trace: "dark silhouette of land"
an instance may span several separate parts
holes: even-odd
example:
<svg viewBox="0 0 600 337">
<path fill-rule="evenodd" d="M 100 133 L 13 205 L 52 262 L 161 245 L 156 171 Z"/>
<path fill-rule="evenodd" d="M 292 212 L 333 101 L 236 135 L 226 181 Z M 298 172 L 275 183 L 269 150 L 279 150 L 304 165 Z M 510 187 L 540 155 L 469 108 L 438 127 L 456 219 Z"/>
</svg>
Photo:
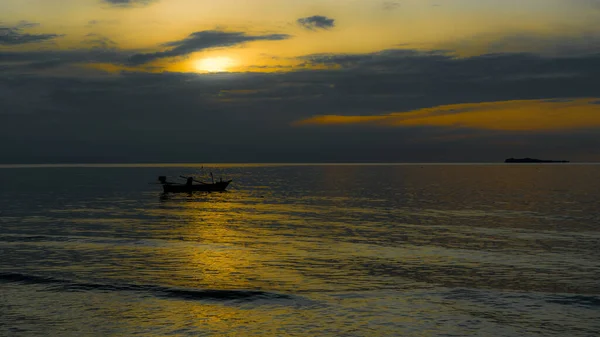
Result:
<svg viewBox="0 0 600 337">
<path fill-rule="evenodd" d="M 569 161 L 565 160 L 547 160 L 537 159 L 526 157 L 528 158 L 509 158 L 505 160 L 505 163 L 569 163 Z"/>
</svg>

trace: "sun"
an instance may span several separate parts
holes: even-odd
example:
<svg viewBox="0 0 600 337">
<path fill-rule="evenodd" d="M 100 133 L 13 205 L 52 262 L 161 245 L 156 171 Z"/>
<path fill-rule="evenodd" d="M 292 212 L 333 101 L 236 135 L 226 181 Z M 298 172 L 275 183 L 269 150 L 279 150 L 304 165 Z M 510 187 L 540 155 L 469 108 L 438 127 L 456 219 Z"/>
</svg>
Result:
<svg viewBox="0 0 600 337">
<path fill-rule="evenodd" d="M 205 72 L 226 72 L 229 68 L 233 66 L 233 60 L 227 57 L 209 57 L 198 60 L 195 64 L 195 66 L 198 71 Z"/>
</svg>

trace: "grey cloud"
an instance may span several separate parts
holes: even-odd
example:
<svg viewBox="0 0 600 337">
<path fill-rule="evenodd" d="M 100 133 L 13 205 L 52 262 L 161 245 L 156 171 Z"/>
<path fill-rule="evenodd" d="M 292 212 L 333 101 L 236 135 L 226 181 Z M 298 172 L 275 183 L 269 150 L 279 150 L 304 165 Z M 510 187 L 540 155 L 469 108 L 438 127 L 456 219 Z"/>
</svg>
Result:
<svg viewBox="0 0 600 337">
<path fill-rule="evenodd" d="M 593 9 L 598 10 L 600 10 L 600 1 L 598 0 L 575 0 L 574 3 L 577 4 Z"/>
<path fill-rule="evenodd" d="M 600 53 L 600 30 L 590 28 L 586 28 L 576 35 L 550 36 L 526 32 L 498 37 L 492 35 L 486 34 L 474 36 L 467 39 L 456 41 L 442 45 L 442 48 L 453 50 L 486 50 L 487 53 L 504 53 L 516 50 L 523 52 L 528 52 L 542 54 L 549 56 L 557 56 L 557 57 Z M 487 43 L 482 41 L 492 41 Z"/>
<path fill-rule="evenodd" d="M 392 10 L 396 9 L 400 7 L 400 2 L 398 1 L 385 1 L 382 6 L 384 10 Z"/>
<path fill-rule="evenodd" d="M 41 42 L 48 41 L 65 35 L 53 34 L 32 34 L 24 33 L 23 30 L 34 27 L 39 26 L 39 23 L 33 23 L 22 21 L 15 26 L 9 27 L 3 26 L 5 27 L 0 26 L 0 45 L 18 45 Z"/>
<path fill-rule="evenodd" d="M 550 99 L 544 100 L 544 102 L 555 103 L 571 102 L 575 101 L 573 99 L 565 98 L 558 98 L 556 99 Z"/>
<path fill-rule="evenodd" d="M 297 23 L 304 28 L 310 30 L 325 29 L 329 29 L 335 27 L 335 20 L 331 18 L 324 16 L 317 15 L 298 19 Z"/>
<path fill-rule="evenodd" d="M 103 2 L 111 5 L 117 7 L 129 7 L 146 6 L 154 2 L 158 1 L 159 0 L 102 0 Z"/>
<path fill-rule="evenodd" d="M 100 34 L 95 33 L 87 34 L 83 42 L 85 44 L 90 46 L 95 49 L 114 49 L 119 45 L 115 41 L 107 37 Z"/>
<path fill-rule="evenodd" d="M 130 58 L 129 63 L 135 65 L 139 65 L 147 63 L 157 59 L 184 56 L 194 52 L 212 48 L 225 47 L 241 44 L 247 42 L 264 40 L 269 41 L 285 40 L 292 36 L 285 34 L 249 35 L 243 32 L 227 32 L 215 30 L 207 30 L 193 33 L 186 38 L 182 40 L 170 42 L 163 44 L 164 47 L 171 47 L 171 49 L 164 51 L 152 53 L 143 53 L 134 55 Z"/>
<path fill-rule="evenodd" d="M 14 28 L 23 29 L 27 28 L 31 28 L 40 26 L 40 24 L 39 23 L 31 22 L 25 20 L 21 20 Z"/>
<path fill-rule="evenodd" d="M 117 51 L 103 50 L 87 50 L 81 49 L 79 50 L 57 51 L 0 51 L 0 63 L 34 62 L 45 61 L 52 59 L 63 59 L 72 62 L 103 62 L 116 63 L 124 60 L 128 55 Z"/>
<path fill-rule="evenodd" d="M 14 74 L 29 73 L 41 70 L 49 70 L 60 67 L 70 67 L 74 65 L 94 63 L 122 63 L 126 61 L 130 54 L 114 49 L 105 49 L 91 40 L 92 49 L 87 49 L 56 51 L 0 51 L 0 73 L 9 73 Z M 74 75 L 72 69 L 68 71 L 72 73 L 70 76 Z M 47 76 L 54 76 L 50 72 Z"/>
<path fill-rule="evenodd" d="M 196 74 L 126 72 L 106 78 L 57 78 L 18 74 L 0 77 L 0 92 L 5 94 L 0 101 L 0 151 L 4 162 L 74 161 L 91 160 L 89 156 L 103 160 L 150 162 L 165 161 L 195 161 L 199 158 L 206 162 L 277 161 L 483 161 L 514 156 L 516 151 L 535 153 L 543 157 L 564 157 L 573 160 L 584 159 L 595 150 L 600 137 L 597 131 L 567 134 L 519 135 L 475 130 L 461 131 L 430 127 L 395 129 L 377 129 L 361 126 L 314 128 L 296 128 L 289 126 L 292 122 L 316 115 L 375 115 L 450 104 L 521 99 L 557 100 L 572 97 L 597 97 L 600 84 L 600 55 L 546 57 L 530 54 L 497 54 L 462 58 L 444 51 L 389 50 L 370 54 L 307 55 L 301 59 L 309 64 L 336 65 L 332 70 L 301 70 L 284 73 Z M 49 54 L 0 54 L 0 63 L 23 58 L 42 63 Z M 118 53 L 106 55 L 88 52 L 70 56 L 74 59 L 100 58 L 120 60 L 124 56 Z M 551 73 L 569 73 L 575 76 L 556 78 L 538 76 Z"/>
<path fill-rule="evenodd" d="M 116 20 L 90 20 L 89 22 L 88 20 L 87 26 L 108 25 L 116 24 L 120 21 Z"/>
<path fill-rule="evenodd" d="M 388 70 L 387 66 L 397 66 L 401 64 L 403 60 L 409 60 L 448 59 L 453 57 L 451 52 L 442 50 L 426 51 L 421 51 L 409 49 L 391 49 L 369 54 L 315 54 L 299 57 L 299 59 L 305 61 L 304 65 L 313 66 L 319 65 L 336 66 L 340 66 L 345 68 L 358 67 L 364 69 L 368 68 L 370 71 L 384 67 L 387 72 Z"/>
</svg>

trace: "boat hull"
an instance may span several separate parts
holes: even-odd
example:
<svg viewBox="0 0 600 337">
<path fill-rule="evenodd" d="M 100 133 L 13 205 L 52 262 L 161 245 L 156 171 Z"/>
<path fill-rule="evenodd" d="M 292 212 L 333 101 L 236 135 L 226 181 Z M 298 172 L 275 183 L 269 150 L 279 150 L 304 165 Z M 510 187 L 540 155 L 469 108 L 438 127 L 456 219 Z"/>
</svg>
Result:
<svg viewBox="0 0 600 337">
<path fill-rule="evenodd" d="M 181 184 L 163 184 L 163 189 L 165 193 L 181 193 L 204 192 L 217 192 L 224 191 L 231 182 L 232 180 L 226 181 L 221 181 L 211 184 L 195 184 L 191 185 Z"/>
</svg>

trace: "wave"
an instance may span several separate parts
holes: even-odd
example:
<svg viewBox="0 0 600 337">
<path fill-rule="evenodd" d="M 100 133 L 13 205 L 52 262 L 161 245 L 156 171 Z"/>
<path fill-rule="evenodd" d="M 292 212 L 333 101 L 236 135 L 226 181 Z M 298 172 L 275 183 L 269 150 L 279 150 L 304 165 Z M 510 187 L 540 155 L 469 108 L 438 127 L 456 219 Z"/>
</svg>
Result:
<svg viewBox="0 0 600 337">
<path fill-rule="evenodd" d="M 600 307 L 600 296 L 593 296 L 575 295 L 573 296 L 564 296 L 552 298 L 547 300 L 547 302 L 565 305 L 571 305 L 587 307 Z"/>
<path fill-rule="evenodd" d="M 151 285 L 127 284 L 109 284 L 78 282 L 69 280 L 50 277 L 18 273 L 0 273 L 0 283 L 41 284 L 49 285 L 48 290 L 73 292 L 78 291 L 131 292 L 146 293 L 157 297 L 187 300 L 224 301 L 252 302 L 257 301 L 292 301 L 296 302 L 296 296 L 257 290 L 196 289 L 184 288 L 179 288 Z"/>
<path fill-rule="evenodd" d="M 524 301 L 531 302 L 542 302 L 583 307 L 597 309 L 600 305 L 600 296 L 593 295 L 538 292 L 498 292 L 487 290 L 481 290 L 458 288 L 445 293 L 445 298 L 453 300 L 466 300 L 481 303 L 496 305 L 500 303 L 504 305 L 508 305 Z"/>
<path fill-rule="evenodd" d="M 138 246 L 154 247 L 179 246 L 208 247 L 215 247 L 215 245 L 205 244 L 193 241 L 187 241 L 180 238 L 170 238 L 158 239 L 139 237 L 141 238 L 121 238 L 102 236 L 74 236 L 70 235 L 66 236 L 62 235 L 31 235 L 9 234 L 0 234 L 0 245 L 4 243 L 13 244 L 25 244 L 50 245 L 58 243 L 62 245 L 74 244 L 99 245 Z"/>
</svg>

